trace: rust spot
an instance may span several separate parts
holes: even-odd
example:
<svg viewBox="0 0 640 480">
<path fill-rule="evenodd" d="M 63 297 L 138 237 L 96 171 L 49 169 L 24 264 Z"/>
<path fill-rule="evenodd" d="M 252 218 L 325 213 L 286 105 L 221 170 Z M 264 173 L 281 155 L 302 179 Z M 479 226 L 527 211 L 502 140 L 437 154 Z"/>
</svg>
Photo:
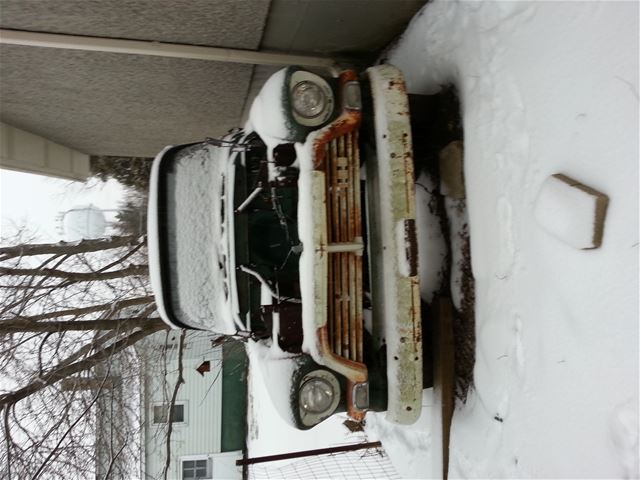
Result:
<svg viewBox="0 0 640 480">
<path fill-rule="evenodd" d="M 343 86 L 347 83 L 352 81 L 356 81 L 358 80 L 358 76 L 355 70 L 346 70 L 342 72 L 341 73 L 339 77 L 340 85 Z"/>
<path fill-rule="evenodd" d="M 314 169 L 322 171 L 326 170 L 325 159 L 325 145 L 335 138 L 342 136 L 359 128 L 361 121 L 361 113 L 358 111 L 343 110 L 339 118 L 327 126 L 323 128 L 322 133 L 315 141 L 313 147 L 314 157 L 313 161 Z M 342 92 L 343 88 L 348 82 L 357 81 L 358 77 L 355 70 L 346 70 L 340 74 L 339 80 L 340 86 L 340 92 Z"/>
<path fill-rule="evenodd" d="M 343 111 L 341 116 L 331 124 L 323 128 L 322 133 L 314 142 L 313 148 L 314 154 L 313 165 L 315 170 L 325 171 L 326 167 L 326 152 L 325 147 L 331 140 L 347 134 L 358 129 L 361 122 L 361 113 L 358 111 Z"/>
<path fill-rule="evenodd" d="M 416 226 L 414 219 L 407 219 L 404 224 L 405 230 L 405 246 L 406 256 L 409 267 L 409 276 L 413 277 L 417 275 L 418 259 Z"/>
<path fill-rule="evenodd" d="M 354 361 L 338 355 L 334 353 L 330 343 L 327 324 L 316 329 L 317 338 L 319 342 L 321 355 L 325 357 L 330 357 L 334 360 L 342 364 L 351 371 L 351 375 L 346 375 L 347 377 L 352 376 L 354 383 L 359 383 L 366 382 L 368 377 L 368 369 L 363 363 Z"/>
</svg>

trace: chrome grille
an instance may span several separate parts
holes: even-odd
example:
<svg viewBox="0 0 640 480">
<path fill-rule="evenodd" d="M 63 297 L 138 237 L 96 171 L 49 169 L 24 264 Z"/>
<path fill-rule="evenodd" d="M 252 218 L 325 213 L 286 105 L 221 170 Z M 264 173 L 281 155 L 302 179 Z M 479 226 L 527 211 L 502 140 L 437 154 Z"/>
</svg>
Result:
<svg viewBox="0 0 640 480">
<path fill-rule="evenodd" d="M 325 146 L 327 185 L 327 212 L 328 260 L 328 331 L 331 344 L 334 353 L 350 360 L 363 362 L 363 323 L 362 300 L 363 295 L 362 268 L 362 229 L 360 183 L 359 176 L 360 164 L 358 142 L 358 131 L 335 138 Z"/>
</svg>

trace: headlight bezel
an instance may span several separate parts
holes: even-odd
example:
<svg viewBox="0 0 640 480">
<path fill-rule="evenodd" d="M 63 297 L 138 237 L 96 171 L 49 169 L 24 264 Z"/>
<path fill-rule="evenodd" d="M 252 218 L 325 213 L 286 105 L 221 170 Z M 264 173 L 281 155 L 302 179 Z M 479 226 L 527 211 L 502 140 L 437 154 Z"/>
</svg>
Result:
<svg viewBox="0 0 640 480">
<path fill-rule="evenodd" d="M 340 403 L 342 394 L 339 380 L 332 372 L 322 369 L 317 369 L 306 374 L 299 382 L 297 391 L 299 419 L 303 426 L 309 428 L 316 425 L 334 413 Z M 303 389 L 319 385 L 323 385 L 327 388 L 330 388 L 332 396 L 325 409 L 320 411 L 308 408 L 303 397 Z"/>
<path fill-rule="evenodd" d="M 292 118 L 298 124 L 304 127 L 318 127 L 326 123 L 331 117 L 335 109 L 335 95 L 329 83 L 322 77 L 313 73 L 303 70 L 295 70 L 291 72 L 288 84 L 288 101 Z M 306 114 L 298 110 L 295 105 L 296 104 L 294 96 L 297 90 L 305 87 L 315 89 L 323 96 L 323 103 L 322 107 L 318 112 L 311 115 Z"/>
<path fill-rule="evenodd" d="M 327 96 L 321 87 L 315 82 L 308 80 L 303 80 L 295 84 L 291 89 L 291 103 L 293 111 L 298 115 L 306 120 L 312 120 L 323 114 L 327 107 Z M 305 105 L 300 103 L 305 102 L 309 103 L 310 96 L 317 97 L 311 100 L 315 101 L 315 105 Z"/>
</svg>

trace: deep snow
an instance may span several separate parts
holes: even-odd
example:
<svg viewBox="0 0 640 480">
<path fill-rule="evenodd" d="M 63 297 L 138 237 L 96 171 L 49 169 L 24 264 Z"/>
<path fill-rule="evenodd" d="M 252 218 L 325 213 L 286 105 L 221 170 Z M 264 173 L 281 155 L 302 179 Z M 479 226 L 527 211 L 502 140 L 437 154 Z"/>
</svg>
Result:
<svg viewBox="0 0 640 480">
<path fill-rule="evenodd" d="M 452 424 L 450 473 L 451 477 L 636 477 L 638 471 L 638 2 L 434 2 L 425 8 L 387 58 L 405 72 L 411 93 L 432 93 L 452 81 L 460 91 L 465 138 L 465 170 L 473 271 L 476 282 L 476 350 L 475 387 L 465 405 L 457 405 Z M 563 172 L 610 196 L 602 248 L 589 251 L 575 249 L 548 234 L 534 219 L 535 200 L 547 176 Z"/>
</svg>

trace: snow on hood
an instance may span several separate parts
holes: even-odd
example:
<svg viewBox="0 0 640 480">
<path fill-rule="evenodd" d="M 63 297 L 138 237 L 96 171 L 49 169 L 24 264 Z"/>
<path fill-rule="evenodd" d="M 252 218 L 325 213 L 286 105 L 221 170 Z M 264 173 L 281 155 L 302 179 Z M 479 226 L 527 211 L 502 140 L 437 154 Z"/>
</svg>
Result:
<svg viewBox="0 0 640 480">
<path fill-rule="evenodd" d="M 159 312 L 167 323 L 172 324 L 168 311 L 173 311 L 176 318 L 187 326 L 231 335 L 236 332 L 233 312 L 237 312 L 233 300 L 233 277 L 229 277 L 231 259 L 233 252 L 225 229 L 232 231 L 232 217 L 227 210 L 233 206 L 225 203 L 225 192 L 230 192 L 233 179 L 228 176 L 228 149 L 204 144 L 197 144 L 177 149 L 168 147 L 156 157 L 152 171 L 149 210 L 149 249 L 151 280 Z M 158 203 L 159 185 L 160 173 L 168 178 L 162 204 Z M 169 258 L 160 260 L 160 237 L 169 244 Z M 162 292 L 162 279 L 169 276 L 169 292 Z M 158 217 L 159 208 L 166 214 L 165 222 L 159 226 Z"/>
</svg>

